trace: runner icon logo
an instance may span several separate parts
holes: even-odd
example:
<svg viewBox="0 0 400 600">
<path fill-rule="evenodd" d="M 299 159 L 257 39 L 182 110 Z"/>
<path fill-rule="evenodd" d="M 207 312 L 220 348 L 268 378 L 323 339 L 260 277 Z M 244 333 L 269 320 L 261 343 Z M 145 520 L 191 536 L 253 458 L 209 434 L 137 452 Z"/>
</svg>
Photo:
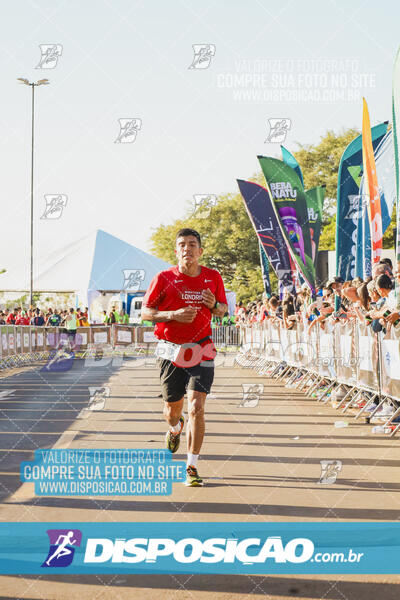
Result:
<svg viewBox="0 0 400 600">
<path fill-rule="evenodd" d="M 44 194 L 46 204 L 44 212 L 40 219 L 53 220 L 59 219 L 62 215 L 63 210 L 67 204 L 67 196 L 64 194 Z"/>
<path fill-rule="evenodd" d="M 317 482 L 320 484 L 332 484 L 336 482 L 337 477 L 340 472 L 342 468 L 342 461 L 338 460 L 320 460 L 321 468 L 321 473 L 320 480 Z"/>
<path fill-rule="evenodd" d="M 136 139 L 137 133 L 142 127 L 142 120 L 139 118 L 122 118 L 118 120 L 120 126 L 120 130 L 118 135 L 114 143 L 133 143 Z"/>
<path fill-rule="evenodd" d="M 58 62 L 58 58 L 62 55 L 63 46 L 59 44 L 41 44 L 39 46 L 41 53 L 41 57 L 36 69 L 52 69 L 56 67 Z"/>
<path fill-rule="evenodd" d="M 56 568 L 69 566 L 72 563 L 75 551 L 75 548 L 81 546 L 82 536 L 82 532 L 77 529 L 50 529 L 52 530 L 47 530 L 50 546 L 48 554 L 44 562 L 41 566 L 46 568 L 47 567 Z"/>
<path fill-rule="evenodd" d="M 282 143 L 285 141 L 287 134 L 291 127 L 291 120 L 287 118 L 275 118 L 271 119 L 268 119 L 270 130 L 269 134 L 264 143 Z"/>
<path fill-rule="evenodd" d="M 262 384 L 247 383 L 242 385 L 243 391 L 243 397 L 241 403 L 238 405 L 241 407 L 246 407 L 253 408 L 257 406 L 259 402 L 260 395 L 264 392 L 264 385 Z"/>
<path fill-rule="evenodd" d="M 124 269 L 123 272 L 124 279 L 123 286 L 123 290 L 138 291 L 140 287 L 140 283 L 145 279 L 145 271 L 142 269 Z"/>
<path fill-rule="evenodd" d="M 193 194 L 194 202 L 194 210 L 193 214 L 198 218 L 209 218 L 212 208 L 216 206 L 217 200 L 217 196 L 214 194 Z"/>
<path fill-rule="evenodd" d="M 210 65 L 212 59 L 215 55 L 216 50 L 216 46 L 213 44 L 195 44 L 191 47 L 193 47 L 194 55 L 193 60 L 188 69 L 207 69 Z"/>
</svg>

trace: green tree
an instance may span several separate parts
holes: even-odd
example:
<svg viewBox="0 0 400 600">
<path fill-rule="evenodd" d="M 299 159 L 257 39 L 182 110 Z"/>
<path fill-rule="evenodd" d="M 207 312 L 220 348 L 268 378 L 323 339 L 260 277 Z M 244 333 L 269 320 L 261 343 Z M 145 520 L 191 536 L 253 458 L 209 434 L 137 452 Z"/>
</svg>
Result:
<svg viewBox="0 0 400 600">
<path fill-rule="evenodd" d="M 174 251 L 176 233 L 180 228 L 191 227 L 198 230 L 203 240 L 204 252 L 202 261 L 205 265 L 220 271 L 228 288 L 235 291 L 239 300 L 246 302 L 260 297 L 263 289 L 257 237 L 246 212 L 241 195 L 237 192 L 218 196 L 216 207 L 206 203 L 193 214 L 189 212 L 186 216 L 175 221 L 170 225 L 162 225 L 155 229 L 151 237 L 152 251 L 155 255 L 171 263 L 175 263 L 176 259 Z M 337 176 L 341 157 L 346 147 L 360 132 L 352 127 L 337 134 L 329 130 L 316 145 L 299 145 L 300 149 L 294 154 L 303 171 L 305 190 L 318 185 L 326 185 L 326 196 L 323 226 L 320 241 L 320 250 L 333 250 L 335 246 Z M 261 171 L 249 176 L 250 180 L 265 186 L 265 180 Z M 392 247 L 391 225 L 384 237 L 384 247 Z M 275 274 L 270 274 L 272 287 L 275 292 L 277 285 Z"/>
<path fill-rule="evenodd" d="M 320 143 L 313 145 L 309 144 L 305 145 L 299 144 L 300 148 L 294 155 L 301 167 L 303 173 L 305 190 L 320 185 L 326 185 L 326 198 L 324 208 L 324 217 L 330 221 L 330 217 L 336 205 L 338 169 L 343 152 L 350 142 L 360 133 L 357 129 L 351 128 L 336 134 L 332 131 L 328 131 L 321 139 Z"/>
<path fill-rule="evenodd" d="M 162 225 L 155 230 L 151 237 L 152 251 L 155 255 L 171 263 L 175 263 L 176 259 L 174 251 L 176 234 L 182 227 L 191 227 L 200 232 L 204 249 L 202 264 L 212 268 L 218 269 L 224 279 L 227 288 L 236 292 L 239 299 L 245 302 L 261 296 L 263 289 L 257 237 L 245 209 L 241 195 L 238 193 L 219 196 L 216 206 L 201 209 L 183 219 L 179 219 L 170 225 Z"/>
</svg>

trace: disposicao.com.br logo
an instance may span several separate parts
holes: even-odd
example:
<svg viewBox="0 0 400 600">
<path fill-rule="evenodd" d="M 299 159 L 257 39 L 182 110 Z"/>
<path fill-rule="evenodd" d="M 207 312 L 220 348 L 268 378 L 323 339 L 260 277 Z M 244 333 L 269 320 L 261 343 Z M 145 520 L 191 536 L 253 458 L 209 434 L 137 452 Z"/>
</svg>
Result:
<svg viewBox="0 0 400 600">
<path fill-rule="evenodd" d="M 280 536 L 270 536 L 265 539 L 259 538 L 236 539 L 232 538 L 210 538 L 203 540 L 195 538 L 185 538 L 178 540 L 167 538 L 134 538 L 128 539 L 88 538 L 84 558 L 84 563 L 105 563 L 109 561 L 113 563 L 155 563 L 168 557 L 176 563 L 186 564 L 201 563 L 233 563 L 238 562 L 244 565 L 252 565 L 258 563 L 264 563 L 269 560 L 279 563 L 291 563 L 296 564 L 308 562 L 359 562 L 364 553 L 353 552 L 350 548 L 347 552 L 319 552 L 314 554 L 314 543 L 309 538 L 294 538 L 284 544 Z"/>
<path fill-rule="evenodd" d="M 55 568 L 68 566 L 72 563 L 74 556 L 75 548 L 80 546 L 82 538 L 82 532 L 77 529 L 52 529 L 47 531 L 50 543 L 48 554 L 44 562 L 41 566 L 44 567 L 51 567 Z"/>
</svg>

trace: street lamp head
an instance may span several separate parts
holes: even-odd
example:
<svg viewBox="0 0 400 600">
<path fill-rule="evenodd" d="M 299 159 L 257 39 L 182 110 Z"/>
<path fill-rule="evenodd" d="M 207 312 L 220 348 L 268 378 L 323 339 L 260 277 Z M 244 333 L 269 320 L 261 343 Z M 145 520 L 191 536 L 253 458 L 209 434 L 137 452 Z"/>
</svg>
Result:
<svg viewBox="0 0 400 600">
<path fill-rule="evenodd" d="M 24 78 L 17 78 L 17 80 L 26 85 L 31 86 L 47 85 L 50 83 L 48 79 L 44 79 L 38 80 L 35 84 L 34 82 L 30 83 L 28 79 Z"/>
</svg>

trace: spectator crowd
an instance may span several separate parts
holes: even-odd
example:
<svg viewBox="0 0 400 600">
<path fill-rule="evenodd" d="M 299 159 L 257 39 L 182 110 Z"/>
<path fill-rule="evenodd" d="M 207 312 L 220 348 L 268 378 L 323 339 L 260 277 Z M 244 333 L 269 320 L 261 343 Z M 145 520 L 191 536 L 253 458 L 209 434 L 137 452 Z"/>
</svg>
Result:
<svg viewBox="0 0 400 600">
<path fill-rule="evenodd" d="M 396 280 L 400 285 L 400 263 L 394 274 L 391 260 L 384 258 L 372 268 L 372 276 L 364 280 L 357 278 L 346 282 L 341 277 L 335 277 L 316 290 L 316 297 L 313 298 L 308 284 L 304 284 L 295 296 L 285 291 L 281 299 L 276 294 L 268 298 L 264 295 L 263 300 L 251 302 L 245 306 L 241 303 L 236 306 L 235 313 L 235 322 L 237 326 L 261 322 L 267 319 L 271 319 L 287 329 L 295 328 L 298 321 L 307 321 L 309 332 L 318 322 L 323 329 L 327 321 L 335 322 L 355 319 L 369 326 L 376 332 L 387 329 L 400 323 L 400 312 L 395 293 L 395 286 Z"/>
<path fill-rule="evenodd" d="M 79 327 L 86 327 L 90 325 L 88 307 L 83 310 L 79 308 L 75 309 L 73 308 L 61 310 L 51 308 L 45 309 L 35 308 L 25 309 L 21 307 L 16 307 L 12 310 L 6 309 L 0 311 L 0 325 L 47 326 L 53 326 L 64 327 L 71 330 L 75 330 Z M 103 311 L 101 324 L 111 324 L 115 323 L 124 324 L 129 324 L 129 317 L 124 310 L 119 311 L 114 306 L 109 312 Z"/>
</svg>

